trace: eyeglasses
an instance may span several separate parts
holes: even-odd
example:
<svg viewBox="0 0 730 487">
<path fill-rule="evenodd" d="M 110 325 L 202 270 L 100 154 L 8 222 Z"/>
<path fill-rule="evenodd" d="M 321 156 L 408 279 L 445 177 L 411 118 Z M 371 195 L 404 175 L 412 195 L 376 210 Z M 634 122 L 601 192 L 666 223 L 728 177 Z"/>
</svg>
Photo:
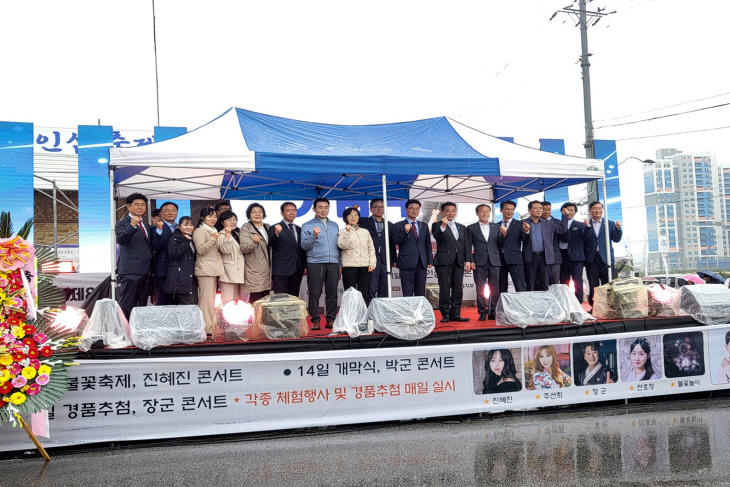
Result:
<svg viewBox="0 0 730 487">
<path fill-rule="evenodd" d="M 143 202 L 144 203 L 133 203 L 128 206 L 139 208 L 146 207 L 147 205 L 147 204 Z"/>
</svg>

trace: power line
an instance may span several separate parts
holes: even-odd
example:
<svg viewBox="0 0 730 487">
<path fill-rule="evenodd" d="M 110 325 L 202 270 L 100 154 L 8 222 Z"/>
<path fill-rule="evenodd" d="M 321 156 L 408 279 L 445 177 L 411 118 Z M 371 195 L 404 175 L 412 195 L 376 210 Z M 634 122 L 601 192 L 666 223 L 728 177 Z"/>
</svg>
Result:
<svg viewBox="0 0 730 487">
<path fill-rule="evenodd" d="M 672 117 L 685 114 L 693 113 L 726 106 L 730 105 L 730 102 L 726 103 L 720 104 L 717 105 L 690 110 L 664 115 L 639 120 L 608 125 L 598 127 L 594 130 L 597 130 L 605 128 L 621 126 L 639 123 L 649 121 Z"/>
<path fill-rule="evenodd" d="M 718 127 L 703 129 L 671 133 L 645 136 L 628 138 L 614 139 L 615 141 L 619 141 L 636 140 L 648 138 L 653 138 L 685 134 L 702 132 L 720 130 L 725 129 L 729 129 L 730 126 L 721 126 L 723 127 Z"/>
<path fill-rule="evenodd" d="M 711 99 L 728 95 L 730 95 L 730 92 L 720 94 L 711 96 L 692 100 L 653 109 L 622 116 L 606 119 L 595 120 L 595 122 L 605 122 L 622 119 L 645 114 L 653 112 L 670 108 L 674 108 L 680 106 L 688 104 Z"/>
</svg>

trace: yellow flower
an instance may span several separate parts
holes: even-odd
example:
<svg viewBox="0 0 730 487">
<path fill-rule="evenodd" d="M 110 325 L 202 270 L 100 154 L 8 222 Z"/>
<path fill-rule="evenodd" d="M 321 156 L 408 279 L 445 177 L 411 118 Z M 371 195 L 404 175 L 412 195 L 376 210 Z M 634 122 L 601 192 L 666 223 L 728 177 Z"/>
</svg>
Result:
<svg viewBox="0 0 730 487">
<path fill-rule="evenodd" d="M 30 386 L 27 385 L 21 388 L 21 392 L 26 392 L 29 388 Z"/>
<path fill-rule="evenodd" d="M 25 336 L 25 331 L 20 326 L 16 326 L 11 328 L 11 333 L 18 339 L 23 339 Z"/>
<path fill-rule="evenodd" d="M 22 370 L 22 374 L 25 378 L 29 380 L 34 378 L 36 375 L 36 370 L 32 367 L 24 367 Z"/>
<path fill-rule="evenodd" d="M 23 404 L 26 400 L 26 395 L 20 392 L 16 392 L 11 395 L 9 399 L 12 404 L 17 405 Z"/>
<path fill-rule="evenodd" d="M 1 370 L 0 371 L 0 384 L 1 386 L 2 382 L 8 381 L 10 378 L 10 373 L 7 369 L 3 369 Z"/>
<path fill-rule="evenodd" d="M 39 376 L 40 375 L 45 374 L 50 375 L 51 373 L 51 368 L 47 365 L 41 365 L 37 372 Z"/>
<path fill-rule="evenodd" d="M 13 362 L 12 356 L 9 354 L 2 354 L 4 355 L 0 355 L 0 365 L 6 366 L 12 364 Z"/>
</svg>

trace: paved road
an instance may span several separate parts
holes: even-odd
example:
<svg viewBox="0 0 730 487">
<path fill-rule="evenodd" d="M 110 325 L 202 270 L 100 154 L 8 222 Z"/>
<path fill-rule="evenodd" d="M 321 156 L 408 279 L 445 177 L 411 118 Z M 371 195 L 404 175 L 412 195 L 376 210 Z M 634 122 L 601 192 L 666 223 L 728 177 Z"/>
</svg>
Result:
<svg viewBox="0 0 730 487">
<path fill-rule="evenodd" d="M 229 441 L 149 448 L 131 448 L 115 451 L 56 454 L 46 467 L 41 458 L 0 461 L 0 483 L 3 487 L 30 486 L 292 486 L 517 486 L 690 486 L 694 487 L 730 485 L 730 400 L 711 400 L 625 408 L 536 412 L 438 422 L 417 422 L 373 427 L 318 429 L 272 438 L 239 437 Z"/>
</svg>

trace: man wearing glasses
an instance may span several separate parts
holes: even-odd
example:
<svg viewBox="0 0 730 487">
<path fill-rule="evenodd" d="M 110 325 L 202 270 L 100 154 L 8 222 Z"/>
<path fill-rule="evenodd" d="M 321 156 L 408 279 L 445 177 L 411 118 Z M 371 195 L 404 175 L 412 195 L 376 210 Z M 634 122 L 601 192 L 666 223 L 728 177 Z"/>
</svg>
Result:
<svg viewBox="0 0 730 487">
<path fill-rule="evenodd" d="M 380 297 L 388 297 L 388 289 L 386 255 L 386 244 L 390 249 L 390 258 L 391 268 L 395 267 L 396 263 L 396 249 L 393 240 L 393 223 L 388 222 L 388 228 L 389 242 L 386 242 L 384 213 L 385 209 L 383 199 L 377 198 L 370 201 L 370 210 L 371 216 L 367 218 L 360 218 L 359 226 L 369 231 L 375 248 L 377 265 L 373 272 L 371 273 L 369 295 L 364 297 L 368 305 L 373 298 Z"/>
<path fill-rule="evenodd" d="M 120 288 L 118 302 L 126 318 L 129 319 L 132 309 L 137 306 L 145 306 L 147 302 L 148 278 L 152 256 L 151 237 L 151 227 L 144 221 L 143 217 L 147 211 L 147 197 L 138 193 L 133 193 L 126 198 L 127 215 L 117 222 L 115 229 L 116 238 L 119 246 L 119 254 L 117 264 L 117 272 Z"/>
</svg>

